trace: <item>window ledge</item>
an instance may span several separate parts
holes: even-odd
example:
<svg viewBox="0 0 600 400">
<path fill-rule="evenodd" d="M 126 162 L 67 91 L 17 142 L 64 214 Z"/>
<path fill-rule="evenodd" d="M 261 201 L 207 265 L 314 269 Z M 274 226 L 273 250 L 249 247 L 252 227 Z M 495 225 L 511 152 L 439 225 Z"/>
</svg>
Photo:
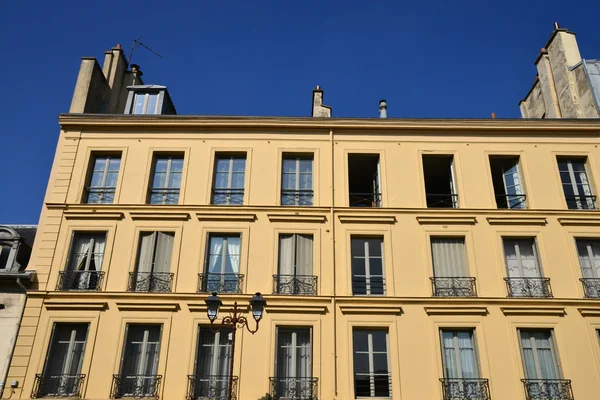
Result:
<svg viewBox="0 0 600 400">
<path fill-rule="evenodd" d="M 422 225 L 425 224 L 435 224 L 440 225 L 449 224 L 472 225 L 477 223 L 476 217 L 451 216 L 442 217 L 426 216 L 417 216 L 416 218 L 418 223 Z"/>
<path fill-rule="evenodd" d="M 486 217 L 487 220 L 490 225 L 546 225 L 547 221 L 545 217 L 539 217 L 517 216 L 499 216 L 497 217 Z"/>
<path fill-rule="evenodd" d="M 266 306 L 264 310 L 268 313 L 298 313 L 302 314 L 306 313 L 317 314 L 325 314 L 327 311 L 327 306 L 307 305 L 308 306 L 300 305 L 278 305 L 274 306 Z"/>
<path fill-rule="evenodd" d="M 508 316 L 511 315 L 528 315 L 551 316 L 562 316 L 566 315 L 565 308 L 559 307 L 501 307 L 503 314 Z"/>
<path fill-rule="evenodd" d="M 286 213 L 270 214 L 266 214 L 270 222 L 301 222 L 318 223 L 322 223 L 326 222 L 326 215 L 318 215 L 295 212 L 293 213 Z"/>
<path fill-rule="evenodd" d="M 600 308 L 578 308 L 578 310 L 583 317 L 600 317 Z"/>
<path fill-rule="evenodd" d="M 203 221 L 227 221 L 248 222 L 252 222 L 257 219 L 256 214 L 250 213 L 237 213 L 229 211 L 227 212 L 197 212 L 196 215 L 197 219 Z"/>
<path fill-rule="evenodd" d="M 132 220 L 180 220 L 184 221 L 189 219 L 190 217 L 189 213 L 173 212 L 159 212 L 152 210 L 153 211 L 139 212 L 130 212 L 129 214 Z"/>
<path fill-rule="evenodd" d="M 90 209 L 90 210 L 86 212 L 80 211 L 71 211 L 65 210 L 64 215 L 66 219 L 91 219 L 114 220 L 121 220 L 124 216 L 124 212 L 104 211 L 98 211 L 94 209 Z"/>
<path fill-rule="evenodd" d="M 380 315 L 384 314 L 393 315 L 401 315 L 403 312 L 402 307 L 398 306 L 391 305 L 387 305 L 382 304 L 382 305 L 339 305 L 340 311 L 344 314 L 375 314 Z"/>
<path fill-rule="evenodd" d="M 179 305 L 171 303 L 155 303 L 151 302 L 139 303 L 127 303 L 119 302 L 115 304 L 120 311 L 162 311 L 175 312 L 179 310 Z"/>
<path fill-rule="evenodd" d="M 97 302 L 75 303 L 69 300 L 67 301 L 48 301 L 44 302 L 44 305 L 47 310 L 79 310 L 98 311 L 102 311 L 107 310 L 108 306 L 107 302 Z"/>
<path fill-rule="evenodd" d="M 348 214 L 344 215 L 338 215 L 339 221 L 342 223 L 371 223 L 394 224 L 396 221 L 395 216 L 389 215 L 380 216 L 374 215 L 353 215 Z"/>
<path fill-rule="evenodd" d="M 488 311 L 487 307 L 473 307 L 451 306 L 443 306 L 441 307 L 424 307 L 425 312 L 429 315 L 481 315 L 483 316 L 488 315 Z"/>
<path fill-rule="evenodd" d="M 600 226 L 600 217 L 591 217 L 588 216 L 584 217 L 578 217 L 558 218 L 559 223 L 563 226 Z"/>
</svg>

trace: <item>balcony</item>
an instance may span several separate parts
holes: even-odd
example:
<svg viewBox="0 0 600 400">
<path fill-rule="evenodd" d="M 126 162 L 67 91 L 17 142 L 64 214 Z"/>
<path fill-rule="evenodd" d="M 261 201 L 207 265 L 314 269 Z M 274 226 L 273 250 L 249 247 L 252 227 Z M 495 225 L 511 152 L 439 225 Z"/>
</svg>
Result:
<svg viewBox="0 0 600 400">
<path fill-rule="evenodd" d="M 432 289 L 434 297 L 477 297 L 476 282 L 476 278 L 470 277 L 431 277 Z"/>
<path fill-rule="evenodd" d="M 523 278 L 506 277 L 505 280 L 507 285 L 508 295 L 510 297 L 541 298 L 551 298 L 553 297 L 550 285 L 550 278 L 533 277 Z"/>
<path fill-rule="evenodd" d="M 59 271 L 59 277 L 56 289 L 58 291 L 97 291 L 101 290 L 102 283 L 105 273 L 104 271 Z"/>
<path fill-rule="evenodd" d="M 313 206 L 313 201 L 314 191 L 310 189 L 298 190 L 293 190 L 283 189 L 281 193 L 281 206 Z"/>
<path fill-rule="evenodd" d="M 273 285 L 273 294 L 294 295 L 317 295 L 317 285 L 318 277 L 311 275 L 273 275 L 274 280 Z"/>
<path fill-rule="evenodd" d="M 431 193 L 426 193 L 426 200 L 427 208 L 458 208 L 458 194 L 453 194 L 445 193 L 441 194 Z"/>
<path fill-rule="evenodd" d="M 85 374 L 67 375 L 50 375 L 36 374 L 31 396 L 31 398 L 52 397 L 61 397 L 82 398 L 82 389 L 85 378 Z"/>
<path fill-rule="evenodd" d="M 270 396 L 271 400 L 278 400 L 282 399 L 291 400 L 317 400 L 318 396 L 318 378 L 296 378 L 274 377 L 270 377 Z"/>
<path fill-rule="evenodd" d="M 489 383 L 488 379 L 448 379 L 444 378 L 440 379 L 442 387 L 443 400 L 490 400 L 491 396 L 490 397 Z"/>
<path fill-rule="evenodd" d="M 352 278 L 352 291 L 353 295 L 385 295 L 386 288 L 385 285 L 385 278 L 379 276 L 367 278 L 365 277 L 356 276 Z"/>
<path fill-rule="evenodd" d="M 233 376 L 231 380 L 232 384 L 232 395 L 231 399 L 228 398 L 230 377 L 229 376 L 223 375 L 208 375 L 200 377 L 192 375 L 188 375 L 188 389 L 186 399 L 191 400 L 202 399 L 219 400 L 237 400 L 237 394 L 238 376 Z"/>
<path fill-rule="evenodd" d="M 150 188 L 149 191 L 148 203 L 154 205 L 178 204 L 179 199 L 180 189 L 178 188 Z"/>
<path fill-rule="evenodd" d="M 355 398 L 362 397 L 370 397 L 393 398 L 392 391 L 391 373 L 374 373 L 372 374 L 355 374 L 355 394 L 354 392 Z"/>
<path fill-rule="evenodd" d="M 220 293 L 242 293 L 242 286 L 244 275 L 240 274 L 227 273 L 223 274 L 217 273 L 200 273 L 198 276 L 198 293 L 211 293 L 215 292 Z"/>
<path fill-rule="evenodd" d="M 137 292 L 170 292 L 174 273 L 146 272 L 130 272 L 128 291 Z"/>
<path fill-rule="evenodd" d="M 511 194 L 512 195 L 500 194 L 495 195 L 497 206 L 497 208 L 502 209 L 526 209 L 526 194 L 519 195 Z"/>
<path fill-rule="evenodd" d="M 381 207 L 381 193 L 354 193 L 350 192 L 349 195 L 349 207 L 363 207 L 376 208 Z"/>
<path fill-rule="evenodd" d="M 573 400 L 573 395 L 570 380 L 560 379 L 545 379 L 541 380 L 527 379 L 522 379 L 524 386 L 526 396 L 526 400 Z"/>
<path fill-rule="evenodd" d="M 112 204 L 114 201 L 115 191 L 115 187 L 85 187 L 85 203 L 92 204 Z"/>
<path fill-rule="evenodd" d="M 214 188 L 212 196 L 212 205 L 243 205 L 244 195 L 244 189 L 218 189 Z"/>
<path fill-rule="evenodd" d="M 151 398 L 158 399 L 160 386 L 162 378 L 162 375 L 113 375 L 113 379 L 110 398 L 130 397 L 145 398 Z"/>
<path fill-rule="evenodd" d="M 566 204 L 567 202 L 568 209 L 583 210 L 596 210 L 596 195 L 576 195 L 574 196 L 565 196 Z"/>
<path fill-rule="evenodd" d="M 584 291 L 585 298 L 600 298 L 600 278 L 581 278 L 580 280 L 582 283 Z"/>
</svg>

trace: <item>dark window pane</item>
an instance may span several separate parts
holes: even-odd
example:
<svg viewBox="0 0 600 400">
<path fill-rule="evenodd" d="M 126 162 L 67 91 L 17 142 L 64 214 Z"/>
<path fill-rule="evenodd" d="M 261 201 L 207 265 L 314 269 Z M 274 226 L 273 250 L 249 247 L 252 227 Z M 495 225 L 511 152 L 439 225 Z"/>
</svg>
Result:
<svg viewBox="0 0 600 400">
<path fill-rule="evenodd" d="M 380 258 L 369 258 L 369 265 L 370 275 L 373 276 L 383 276 L 383 270 L 382 259 Z"/>
<path fill-rule="evenodd" d="M 377 352 L 377 351 L 386 352 L 387 350 L 387 331 L 383 330 L 373 330 L 375 331 L 371 331 L 373 343 L 373 350 Z"/>
<path fill-rule="evenodd" d="M 366 295 L 367 293 L 366 279 L 364 277 L 362 278 L 353 278 L 352 283 L 353 294 L 356 295 Z"/>
<path fill-rule="evenodd" d="M 390 393 L 389 388 L 389 377 L 387 376 L 375 376 L 375 397 L 389 397 Z"/>
<path fill-rule="evenodd" d="M 374 373 L 377 374 L 387 374 L 388 372 L 387 354 L 385 353 L 376 353 L 374 354 L 373 355 L 373 361 Z M 356 371 L 359 372 L 361 371 Z"/>
<path fill-rule="evenodd" d="M 369 357 L 368 353 L 355 353 L 354 356 L 354 367 L 355 373 L 369 373 Z"/>
<path fill-rule="evenodd" d="M 368 351 L 368 332 L 363 330 L 354 330 L 353 335 L 353 339 L 354 351 Z"/>
<path fill-rule="evenodd" d="M 365 259 L 363 258 L 352 258 L 352 272 L 353 276 L 361 275 L 364 276 L 365 274 Z"/>
<path fill-rule="evenodd" d="M 352 238 L 351 241 L 351 252 L 352 256 L 363 256 L 365 255 L 364 246 L 364 241 L 366 240 L 359 238 Z"/>
<path fill-rule="evenodd" d="M 365 376 L 355 375 L 355 396 L 358 397 L 370 397 L 370 380 L 368 376 Z"/>
<path fill-rule="evenodd" d="M 367 239 L 368 244 L 369 248 L 369 255 L 372 256 L 381 256 L 382 240 L 378 238 L 373 238 L 371 239 Z"/>
<path fill-rule="evenodd" d="M 370 280 L 370 294 L 377 295 L 383 295 L 384 293 L 384 287 L 383 278 L 381 277 L 371 277 Z"/>
</svg>

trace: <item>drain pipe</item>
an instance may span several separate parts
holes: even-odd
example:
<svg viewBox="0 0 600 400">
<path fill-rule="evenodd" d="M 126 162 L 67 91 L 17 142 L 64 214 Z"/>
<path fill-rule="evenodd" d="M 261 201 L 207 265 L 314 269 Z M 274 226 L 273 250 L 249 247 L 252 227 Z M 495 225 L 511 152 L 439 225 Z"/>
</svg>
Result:
<svg viewBox="0 0 600 400">
<path fill-rule="evenodd" d="M 334 344 L 333 348 L 334 368 L 334 394 L 333 398 L 337 400 L 338 392 L 338 371 L 337 348 L 337 315 L 336 292 L 336 278 L 337 274 L 336 269 L 336 233 L 334 216 L 335 194 L 335 170 L 334 163 L 335 156 L 333 136 L 333 127 L 330 131 L 331 167 L 331 201 L 330 214 L 332 250 L 333 276 L 333 296 L 332 300 L 333 316 L 333 334 Z"/>
</svg>

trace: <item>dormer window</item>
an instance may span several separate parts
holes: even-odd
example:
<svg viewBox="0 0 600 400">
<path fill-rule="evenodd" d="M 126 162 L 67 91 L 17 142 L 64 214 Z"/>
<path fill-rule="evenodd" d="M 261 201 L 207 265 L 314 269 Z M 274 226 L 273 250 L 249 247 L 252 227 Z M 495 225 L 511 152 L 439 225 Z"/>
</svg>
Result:
<svg viewBox="0 0 600 400">
<path fill-rule="evenodd" d="M 175 115 L 176 112 L 170 96 L 166 87 L 158 85 L 134 85 L 127 88 L 129 91 L 124 112 L 125 114 L 140 115 Z"/>
<path fill-rule="evenodd" d="M 143 93 L 135 93 L 134 100 L 133 109 L 131 110 L 131 114 L 161 114 L 157 111 L 159 92 L 149 92 Z"/>
</svg>

